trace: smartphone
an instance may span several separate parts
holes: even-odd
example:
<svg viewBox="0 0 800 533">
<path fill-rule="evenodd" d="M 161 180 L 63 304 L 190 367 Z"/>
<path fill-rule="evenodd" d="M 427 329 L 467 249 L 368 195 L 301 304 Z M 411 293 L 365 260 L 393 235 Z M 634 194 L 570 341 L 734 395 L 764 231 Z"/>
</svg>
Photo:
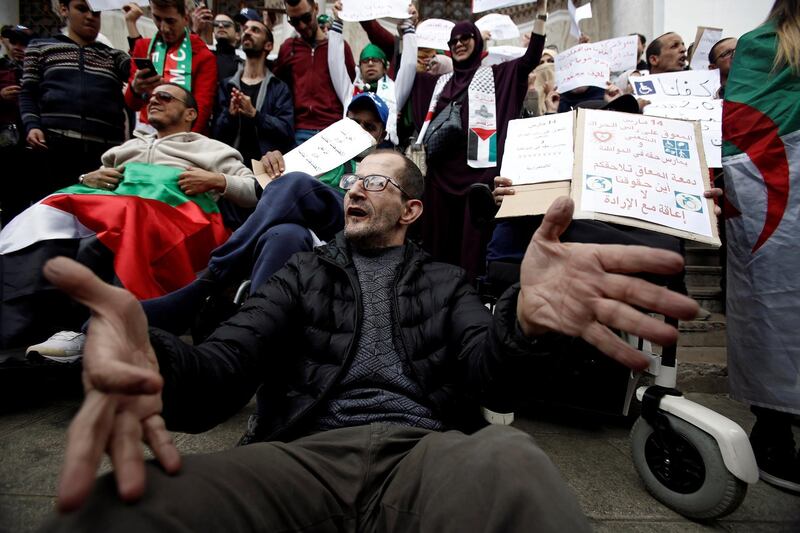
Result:
<svg viewBox="0 0 800 533">
<path fill-rule="evenodd" d="M 146 77 L 151 77 L 157 74 L 155 67 L 151 60 L 148 58 L 133 58 L 134 61 L 138 69 L 142 71 L 142 76 L 148 78 Z"/>
</svg>

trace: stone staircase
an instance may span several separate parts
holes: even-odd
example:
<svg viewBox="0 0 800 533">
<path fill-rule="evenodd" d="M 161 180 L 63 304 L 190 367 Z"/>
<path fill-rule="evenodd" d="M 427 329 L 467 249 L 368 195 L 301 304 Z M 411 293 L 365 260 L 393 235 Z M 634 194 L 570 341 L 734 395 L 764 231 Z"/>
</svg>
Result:
<svg viewBox="0 0 800 533">
<path fill-rule="evenodd" d="M 686 245 L 686 283 L 689 294 L 705 309 L 711 312 L 711 316 L 706 320 L 682 321 L 679 326 L 680 333 L 678 349 L 678 388 L 685 392 L 703 392 L 712 393 L 727 392 L 726 331 L 726 321 L 723 312 L 723 294 L 720 284 L 722 272 L 719 250 L 709 246 L 691 243 Z"/>
</svg>

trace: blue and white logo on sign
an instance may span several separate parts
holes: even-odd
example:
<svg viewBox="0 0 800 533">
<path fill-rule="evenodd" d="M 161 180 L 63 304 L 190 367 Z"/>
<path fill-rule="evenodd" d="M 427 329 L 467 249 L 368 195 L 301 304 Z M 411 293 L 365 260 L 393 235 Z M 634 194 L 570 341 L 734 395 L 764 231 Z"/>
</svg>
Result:
<svg viewBox="0 0 800 533">
<path fill-rule="evenodd" d="M 664 150 L 667 155 L 675 156 L 676 157 L 690 159 L 690 154 L 689 143 L 684 141 L 667 140 L 663 140 Z"/>
<path fill-rule="evenodd" d="M 585 181 L 586 185 L 586 189 L 594 192 L 607 193 L 612 193 L 612 180 L 606 177 L 590 175 L 587 175 Z"/>
<path fill-rule="evenodd" d="M 636 89 L 636 93 L 643 96 L 656 94 L 656 91 L 654 85 L 652 81 L 641 81 L 643 82 L 634 81 L 635 89 Z"/>
<path fill-rule="evenodd" d="M 675 191 L 675 195 L 676 207 L 689 211 L 701 213 L 703 212 L 703 202 L 700 196 L 679 192 Z"/>
</svg>

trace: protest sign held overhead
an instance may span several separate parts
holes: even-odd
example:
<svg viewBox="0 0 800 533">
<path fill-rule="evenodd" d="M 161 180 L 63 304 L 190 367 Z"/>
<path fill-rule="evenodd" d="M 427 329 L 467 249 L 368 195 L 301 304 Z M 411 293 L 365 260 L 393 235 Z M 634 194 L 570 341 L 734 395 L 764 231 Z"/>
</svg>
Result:
<svg viewBox="0 0 800 533">
<path fill-rule="evenodd" d="M 441 19 L 426 19 L 417 26 L 416 31 L 417 43 L 419 48 L 431 48 L 441 50 L 449 50 L 448 42 L 452 29 L 455 25 L 453 22 Z"/>
<path fill-rule="evenodd" d="M 382 18 L 391 18 L 402 19 L 411 17 L 408 11 L 408 0 L 342 0 L 342 10 L 339 17 L 346 21 L 367 21 Z"/>
</svg>

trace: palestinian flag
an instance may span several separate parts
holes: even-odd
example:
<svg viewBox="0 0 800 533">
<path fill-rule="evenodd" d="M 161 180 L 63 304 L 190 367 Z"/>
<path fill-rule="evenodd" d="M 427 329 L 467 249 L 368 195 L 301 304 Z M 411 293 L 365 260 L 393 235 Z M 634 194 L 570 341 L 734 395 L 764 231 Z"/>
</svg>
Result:
<svg viewBox="0 0 800 533">
<path fill-rule="evenodd" d="M 2 344 L 8 345 L 19 329 L 43 312 L 51 299 L 40 296 L 50 287 L 41 275 L 41 267 L 47 259 L 56 255 L 68 255 L 88 265 L 106 279 L 117 281 L 140 299 L 156 297 L 180 288 L 195 279 L 196 273 L 206 267 L 212 250 L 227 240 L 230 233 L 225 227 L 215 201 L 207 194 L 187 197 L 176 184 L 183 169 L 142 163 L 130 163 L 125 166 L 124 178 L 115 190 L 109 191 L 77 185 L 63 189 L 45 198 L 16 217 L 0 234 L 0 274 L 2 278 Z"/>
<path fill-rule="evenodd" d="M 740 38 L 725 93 L 723 112 L 723 162 L 726 192 L 726 212 L 734 212 L 726 221 L 728 247 L 727 320 L 729 367 L 731 395 L 739 401 L 800 414 L 800 277 L 797 273 L 800 266 L 800 77 L 786 65 L 774 68 L 777 45 L 776 25 L 769 22 Z"/>
</svg>

